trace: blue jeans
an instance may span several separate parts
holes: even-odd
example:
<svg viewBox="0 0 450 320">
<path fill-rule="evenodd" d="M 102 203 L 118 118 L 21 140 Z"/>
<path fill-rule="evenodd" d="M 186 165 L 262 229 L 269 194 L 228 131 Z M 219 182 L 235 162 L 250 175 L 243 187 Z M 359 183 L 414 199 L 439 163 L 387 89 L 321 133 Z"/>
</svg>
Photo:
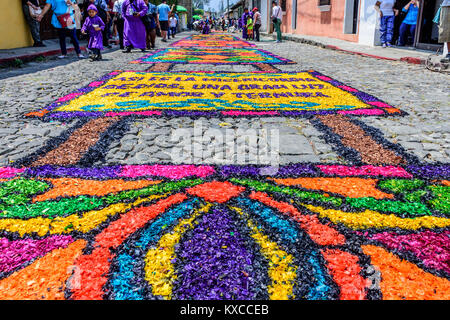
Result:
<svg viewBox="0 0 450 320">
<path fill-rule="evenodd" d="M 408 36 L 411 35 L 413 40 L 414 42 L 414 40 L 416 25 L 412 25 L 403 23 L 400 25 L 399 36 L 399 46 L 404 46 L 406 43 L 408 39 Z"/>
<path fill-rule="evenodd" d="M 382 44 L 387 43 L 391 43 L 393 35 L 394 24 L 394 20 L 395 16 L 391 15 L 393 16 L 382 16 L 380 22 L 380 39 Z"/>
<path fill-rule="evenodd" d="M 71 29 L 63 28 L 57 28 L 57 31 L 59 39 L 60 46 L 62 54 L 63 55 L 67 55 L 66 42 L 66 37 L 69 36 L 74 46 L 75 50 L 77 54 L 80 54 L 81 52 L 79 44 L 76 33 L 76 28 Z"/>
</svg>

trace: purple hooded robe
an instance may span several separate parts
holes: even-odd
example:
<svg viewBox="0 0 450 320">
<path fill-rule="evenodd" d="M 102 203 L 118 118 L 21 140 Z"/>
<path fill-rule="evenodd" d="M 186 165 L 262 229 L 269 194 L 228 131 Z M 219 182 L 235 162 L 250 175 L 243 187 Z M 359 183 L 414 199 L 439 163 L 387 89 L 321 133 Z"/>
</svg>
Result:
<svg viewBox="0 0 450 320">
<path fill-rule="evenodd" d="M 244 38 L 242 39 L 246 39 L 248 38 L 247 29 L 247 20 L 248 16 L 252 17 L 252 14 L 249 12 L 244 12 L 242 16 L 240 21 L 242 25 L 243 33 L 242 37 Z"/>
<path fill-rule="evenodd" d="M 122 6 L 122 15 L 124 18 L 124 46 L 132 46 L 135 48 L 146 49 L 146 30 L 141 18 L 147 14 L 148 8 L 143 0 L 125 0 Z M 140 14 L 136 18 L 131 12 L 131 10 Z"/>
<path fill-rule="evenodd" d="M 101 18 L 97 14 L 93 17 L 87 16 L 85 21 L 81 30 L 83 32 L 88 32 L 89 36 L 88 49 L 96 49 L 103 50 L 103 44 L 102 29 L 104 31 L 105 25 Z M 91 10 L 98 11 L 94 4 L 90 4 L 87 10 Z M 96 31 L 94 25 L 98 25 L 101 29 L 100 31 Z"/>
</svg>

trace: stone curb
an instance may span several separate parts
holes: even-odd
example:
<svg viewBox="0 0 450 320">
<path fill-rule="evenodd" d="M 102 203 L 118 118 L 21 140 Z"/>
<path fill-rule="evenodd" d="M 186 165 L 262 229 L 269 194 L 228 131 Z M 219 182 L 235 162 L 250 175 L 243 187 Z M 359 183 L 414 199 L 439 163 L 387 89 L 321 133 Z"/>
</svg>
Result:
<svg viewBox="0 0 450 320">
<path fill-rule="evenodd" d="M 60 54 L 60 49 L 54 49 L 56 50 L 52 50 L 30 54 L 18 56 L 14 56 L 9 58 L 1 58 L 0 61 L 0 65 L 8 64 L 9 63 L 17 59 L 19 59 L 23 61 L 24 62 L 28 62 L 33 60 L 40 56 L 49 57 L 54 56 Z M 74 51 L 74 48 L 67 48 L 67 53 L 70 53 Z M 86 51 L 86 47 L 84 46 L 80 46 L 81 51 Z"/>
<path fill-rule="evenodd" d="M 300 38 L 288 35 L 283 35 L 282 38 L 284 40 L 307 44 L 327 49 L 358 55 L 368 57 L 384 60 L 395 61 L 401 61 L 413 64 L 425 64 L 426 59 L 422 58 L 412 57 L 403 57 L 399 59 L 380 56 L 365 53 L 356 51 L 347 50 L 331 45 L 327 45 L 313 40 L 309 40 L 304 38 Z M 271 35 L 266 33 L 261 33 L 261 35 L 271 37 L 275 39 L 276 37 L 275 35 Z"/>
</svg>

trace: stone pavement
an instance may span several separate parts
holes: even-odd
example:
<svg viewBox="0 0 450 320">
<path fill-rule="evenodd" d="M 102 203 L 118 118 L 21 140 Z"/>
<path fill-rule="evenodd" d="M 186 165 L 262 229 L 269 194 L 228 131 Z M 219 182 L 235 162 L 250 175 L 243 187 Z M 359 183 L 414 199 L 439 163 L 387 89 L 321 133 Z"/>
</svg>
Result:
<svg viewBox="0 0 450 320">
<path fill-rule="evenodd" d="M 448 162 L 449 150 L 449 134 L 445 124 L 449 121 L 449 106 L 448 76 L 428 71 L 422 66 L 346 54 L 300 43 L 288 42 L 277 44 L 270 42 L 260 42 L 259 47 L 297 62 L 297 65 L 278 65 L 281 71 L 293 71 L 314 69 L 373 95 L 407 112 L 406 116 L 389 118 L 373 116 L 364 118 L 365 123 L 381 131 L 385 138 L 391 142 L 400 144 L 403 148 L 425 162 Z M 55 121 L 49 123 L 23 118 L 24 114 L 37 109 L 101 76 L 108 71 L 118 69 L 145 70 L 149 65 L 127 63 L 143 55 L 138 51 L 126 56 L 119 50 L 104 54 L 104 61 L 97 63 L 74 59 L 65 61 L 63 65 L 58 65 L 59 61 L 50 61 L 43 63 L 45 69 L 39 70 L 39 64 L 8 72 L 21 72 L 21 75 L 1 80 L 0 97 L 3 112 L 0 118 L 0 132 L 3 144 L 0 148 L 0 165 L 12 164 L 24 154 L 36 151 L 42 143 L 71 126 L 67 123 Z M 212 119 L 202 119 L 206 127 L 214 127 L 221 130 L 253 127 L 266 130 L 275 123 L 280 131 L 280 141 L 285 141 L 280 151 L 280 162 L 347 162 L 323 140 L 321 133 L 307 121 L 299 119 L 255 118 L 251 120 L 228 118 L 226 128 L 218 125 L 221 121 Z M 125 135 L 120 142 L 114 142 L 105 159 L 106 163 L 138 163 L 143 160 L 170 162 L 169 156 L 176 143 L 166 139 L 170 137 L 174 129 L 182 127 L 192 130 L 193 122 L 190 118 L 179 118 L 175 120 L 153 119 L 146 118 L 132 123 L 131 129 L 136 135 Z M 207 68 L 213 70 L 241 72 L 255 70 L 249 65 L 215 65 Z M 172 71 L 201 70 L 203 65 L 174 65 Z M 160 132 L 163 143 L 142 138 L 149 132 Z M 212 158 L 203 160 L 209 163 L 216 161 Z M 191 157 L 188 163 L 195 163 L 195 158 Z M 158 47 L 164 47 L 164 43 L 158 43 Z M 296 144 L 301 141 L 301 148 Z"/>
</svg>

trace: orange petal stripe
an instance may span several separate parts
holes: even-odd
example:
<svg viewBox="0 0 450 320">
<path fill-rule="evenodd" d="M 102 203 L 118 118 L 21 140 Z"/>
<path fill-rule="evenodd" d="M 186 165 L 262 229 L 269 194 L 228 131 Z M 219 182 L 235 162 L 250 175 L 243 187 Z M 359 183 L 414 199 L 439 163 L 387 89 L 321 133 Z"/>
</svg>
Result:
<svg viewBox="0 0 450 320">
<path fill-rule="evenodd" d="M 253 192 L 248 196 L 252 199 L 259 201 L 268 206 L 275 208 L 281 212 L 287 214 L 300 224 L 300 227 L 306 231 L 313 241 L 320 245 L 344 245 L 346 240 L 345 236 L 340 233 L 331 227 L 321 223 L 316 216 L 302 214 L 293 206 L 284 202 L 279 202 L 262 192 Z"/>
<path fill-rule="evenodd" d="M 450 300 L 450 281 L 446 279 L 435 276 L 421 269 L 414 264 L 399 258 L 393 254 L 380 247 L 369 245 L 363 245 L 362 248 L 365 254 L 369 255 L 373 266 L 380 270 L 382 279 L 380 285 L 384 300 Z"/>
<path fill-rule="evenodd" d="M 340 194 L 344 196 L 352 198 L 367 197 L 372 197 L 377 199 L 388 198 L 393 198 L 394 195 L 383 192 L 376 188 L 377 179 L 366 179 L 350 177 L 340 178 L 324 178 L 321 177 L 317 178 L 296 178 L 278 179 L 268 178 L 281 185 L 292 186 L 296 185 L 308 189 L 318 190 Z"/>
<path fill-rule="evenodd" d="M 116 249 L 119 245 L 133 233 L 144 226 L 148 222 L 167 210 L 171 206 L 181 202 L 188 197 L 184 194 L 179 193 L 159 201 L 151 206 L 138 208 L 131 210 L 122 216 L 117 220 L 109 224 L 109 226 L 96 236 L 93 246 L 95 248 L 90 255 L 84 255 L 77 259 L 76 264 L 79 269 L 79 277 L 81 285 L 77 288 L 73 284 L 72 299 L 91 300 L 98 300 L 103 298 L 103 293 L 102 288 L 106 283 L 111 261 L 114 257 L 112 250 Z"/>
<path fill-rule="evenodd" d="M 49 200 L 59 197 L 68 197 L 82 195 L 103 196 L 107 194 L 133 189 L 139 189 L 151 185 L 160 183 L 162 180 L 156 181 L 147 180 L 135 181 L 128 181 L 120 179 L 101 181 L 90 180 L 86 179 L 68 178 L 60 178 L 56 179 L 45 179 L 53 184 L 53 188 L 43 194 L 36 196 L 33 200 L 33 202 Z"/>
<path fill-rule="evenodd" d="M 53 250 L 48 254 L 32 263 L 28 266 L 14 273 L 10 276 L 4 279 L 0 280 L 0 300 L 64 300 L 64 291 L 67 279 L 72 275 L 74 263 L 77 257 L 81 255 L 82 251 L 86 244 L 86 240 L 77 240 L 65 248 Z"/>
<path fill-rule="evenodd" d="M 322 254 L 327 263 L 328 268 L 334 280 L 340 289 L 340 299 L 345 300 L 363 300 L 365 297 L 365 287 L 368 286 L 367 280 L 360 275 L 361 269 L 358 257 L 347 252 L 336 249 L 326 249 L 322 250 Z"/>
<path fill-rule="evenodd" d="M 192 187 L 187 190 L 188 193 L 202 198 L 210 202 L 215 202 L 222 203 L 226 202 L 232 198 L 237 196 L 246 189 L 240 186 L 236 186 L 229 182 L 211 181 L 213 182 L 208 182 Z"/>
</svg>

